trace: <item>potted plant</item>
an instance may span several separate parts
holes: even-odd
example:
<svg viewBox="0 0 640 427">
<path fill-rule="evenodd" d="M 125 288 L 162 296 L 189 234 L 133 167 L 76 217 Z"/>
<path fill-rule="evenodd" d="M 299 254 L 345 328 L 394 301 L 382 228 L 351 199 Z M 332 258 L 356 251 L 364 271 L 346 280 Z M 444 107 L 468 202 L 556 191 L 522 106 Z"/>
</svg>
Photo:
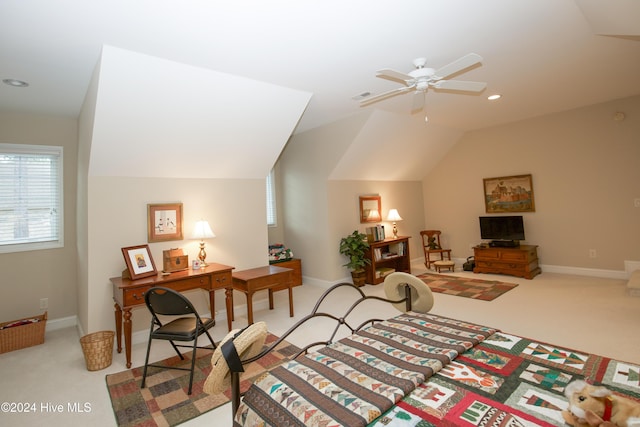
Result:
<svg viewBox="0 0 640 427">
<path fill-rule="evenodd" d="M 358 232 L 358 230 L 354 230 L 351 234 L 341 239 L 339 248 L 340 254 L 347 256 L 349 260 L 344 266 L 350 269 L 354 285 L 359 286 L 363 286 L 365 283 L 365 279 L 366 273 L 364 267 L 371 262 L 365 255 L 369 245 L 365 234 Z"/>
</svg>

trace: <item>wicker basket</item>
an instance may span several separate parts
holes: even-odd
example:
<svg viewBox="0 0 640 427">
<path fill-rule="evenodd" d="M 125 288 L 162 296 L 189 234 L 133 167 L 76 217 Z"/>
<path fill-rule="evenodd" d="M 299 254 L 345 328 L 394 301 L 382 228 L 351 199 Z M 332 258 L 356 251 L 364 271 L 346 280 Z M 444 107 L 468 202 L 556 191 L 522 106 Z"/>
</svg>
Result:
<svg viewBox="0 0 640 427">
<path fill-rule="evenodd" d="M 44 343 L 44 339 L 47 316 L 47 312 L 41 315 L 20 319 L 8 322 L 0 323 L 0 328 L 16 322 L 29 321 L 36 318 L 38 321 L 8 328 L 0 329 L 0 354 Z"/>
<path fill-rule="evenodd" d="M 85 358 L 86 366 L 89 371 L 94 371 L 106 368 L 111 365 L 112 361 L 114 338 L 115 333 L 112 331 L 100 331 L 83 336 L 80 341 Z"/>
</svg>

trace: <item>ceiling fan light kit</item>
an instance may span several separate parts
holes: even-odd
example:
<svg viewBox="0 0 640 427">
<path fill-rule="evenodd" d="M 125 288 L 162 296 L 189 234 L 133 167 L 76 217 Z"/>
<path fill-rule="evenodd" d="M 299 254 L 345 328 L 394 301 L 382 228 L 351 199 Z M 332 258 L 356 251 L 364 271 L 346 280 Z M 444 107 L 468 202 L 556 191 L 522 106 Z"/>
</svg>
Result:
<svg viewBox="0 0 640 427">
<path fill-rule="evenodd" d="M 454 80 L 446 80 L 447 77 L 460 72 L 480 63 L 483 59 L 479 54 L 470 53 L 443 67 L 436 69 L 425 67 L 427 62 L 426 58 L 418 58 L 413 61 L 415 69 L 407 73 L 403 73 L 392 69 L 383 69 L 376 72 L 376 77 L 382 78 L 402 83 L 404 86 L 376 95 L 365 97 L 360 100 L 360 105 L 365 106 L 403 93 L 414 92 L 412 114 L 421 111 L 424 107 L 424 101 L 425 95 L 429 88 L 453 91 L 472 92 L 479 93 L 486 89 L 487 84 L 483 82 L 478 82 Z"/>
</svg>

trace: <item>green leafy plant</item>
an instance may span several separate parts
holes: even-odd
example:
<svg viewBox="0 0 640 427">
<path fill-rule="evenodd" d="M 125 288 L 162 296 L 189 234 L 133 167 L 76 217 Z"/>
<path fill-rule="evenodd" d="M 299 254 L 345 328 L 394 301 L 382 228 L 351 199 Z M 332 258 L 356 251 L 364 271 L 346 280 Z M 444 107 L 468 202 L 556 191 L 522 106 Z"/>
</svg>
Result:
<svg viewBox="0 0 640 427">
<path fill-rule="evenodd" d="M 349 260 L 346 264 L 342 264 L 353 271 L 363 270 L 366 265 L 370 264 L 370 260 L 365 257 L 366 250 L 370 247 L 365 234 L 358 232 L 358 230 L 354 230 L 353 233 L 341 239 L 339 248 L 340 254 L 347 256 Z"/>
</svg>

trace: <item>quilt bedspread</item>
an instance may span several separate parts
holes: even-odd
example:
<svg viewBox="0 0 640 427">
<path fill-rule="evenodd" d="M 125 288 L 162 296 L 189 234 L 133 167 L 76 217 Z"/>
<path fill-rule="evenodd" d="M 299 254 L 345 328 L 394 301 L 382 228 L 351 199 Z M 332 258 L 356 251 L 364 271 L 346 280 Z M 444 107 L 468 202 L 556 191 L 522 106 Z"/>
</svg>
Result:
<svg viewBox="0 0 640 427">
<path fill-rule="evenodd" d="M 350 336 L 319 350 L 286 363 L 272 370 L 253 384 L 245 395 L 237 412 L 234 425 L 239 426 L 340 426 L 356 427 L 368 425 L 461 354 L 472 348 L 494 333 L 495 329 L 430 314 L 405 313 L 388 320 L 376 323 Z"/>
<path fill-rule="evenodd" d="M 486 426 L 498 427 L 539 426 L 566 426 L 560 412 L 567 407 L 564 389 L 567 384 L 576 379 L 584 379 L 590 383 L 604 385 L 615 393 L 640 401 L 640 366 L 503 333 L 498 332 L 463 354 L 417 388 L 371 425 L 375 427 Z"/>
</svg>

